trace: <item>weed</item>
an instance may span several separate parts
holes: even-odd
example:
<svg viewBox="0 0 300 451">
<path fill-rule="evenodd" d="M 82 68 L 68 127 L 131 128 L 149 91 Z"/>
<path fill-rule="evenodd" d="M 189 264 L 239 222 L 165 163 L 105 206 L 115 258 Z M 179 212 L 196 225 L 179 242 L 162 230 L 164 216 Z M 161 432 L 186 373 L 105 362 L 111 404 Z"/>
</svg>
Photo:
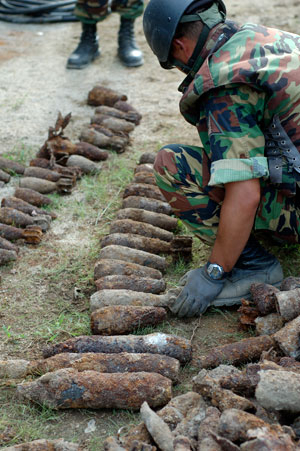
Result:
<svg viewBox="0 0 300 451">
<path fill-rule="evenodd" d="M 82 335 L 90 335 L 90 328 L 89 326 L 90 322 L 89 313 L 81 313 L 74 311 L 75 312 L 69 313 L 62 312 L 56 319 L 44 323 L 35 333 L 36 336 L 48 342 L 54 342 L 60 337 L 70 337 Z"/>
</svg>

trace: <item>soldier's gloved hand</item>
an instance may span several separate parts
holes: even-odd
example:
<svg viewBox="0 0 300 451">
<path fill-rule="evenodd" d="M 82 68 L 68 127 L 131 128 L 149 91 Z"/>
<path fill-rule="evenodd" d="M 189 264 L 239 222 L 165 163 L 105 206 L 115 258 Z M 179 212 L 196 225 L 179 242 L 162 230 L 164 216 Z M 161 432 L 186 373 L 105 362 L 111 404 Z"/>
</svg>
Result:
<svg viewBox="0 0 300 451">
<path fill-rule="evenodd" d="M 189 271 L 183 278 L 186 284 L 170 309 L 172 312 L 180 317 L 191 317 L 204 313 L 209 306 L 222 290 L 225 283 L 225 279 L 218 280 L 214 280 L 206 273 L 206 266 Z"/>
</svg>

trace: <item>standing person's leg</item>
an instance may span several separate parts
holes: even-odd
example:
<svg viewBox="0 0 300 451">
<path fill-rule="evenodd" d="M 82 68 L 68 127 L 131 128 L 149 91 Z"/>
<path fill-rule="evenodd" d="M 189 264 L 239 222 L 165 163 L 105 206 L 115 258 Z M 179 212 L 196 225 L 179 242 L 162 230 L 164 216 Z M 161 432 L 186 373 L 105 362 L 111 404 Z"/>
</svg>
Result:
<svg viewBox="0 0 300 451">
<path fill-rule="evenodd" d="M 74 13 L 77 16 L 81 23 L 82 29 L 80 40 L 76 48 L 70 56 L 67 62 L 67 69 L 81 69 L 85 67 L 93 61 L 100 55 L 97 32 L 97 22 L 104 20 L 109 13 L 108 4 L 108 0 L 77 0 L 77 1 Z"/>
<path fill-rule="evenodd" d="M 124 65 L 130 67 L 136 67 L 142 65 L 144 61 L 143 59 L 143 55 L 136 42 L 134 31 L 134 25 L 136 18 L 142 15 L 144 6 L 143 0 L 112 0 L 111 10 L 120 13 L 120 26 L 118 34 L 118 56 Z"/>
</svg>

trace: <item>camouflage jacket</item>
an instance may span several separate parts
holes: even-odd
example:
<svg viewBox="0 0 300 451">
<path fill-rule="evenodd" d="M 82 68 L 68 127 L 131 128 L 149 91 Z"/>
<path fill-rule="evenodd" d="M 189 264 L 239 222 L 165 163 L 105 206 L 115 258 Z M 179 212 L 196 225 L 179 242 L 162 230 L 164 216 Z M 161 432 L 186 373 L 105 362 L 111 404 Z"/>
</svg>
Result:
<svg viewBox="0 0 300 451">
<path fill-rule="evenodd" d="M 208 180 L 208 185 L 212 187 L 221 186 L 225 183 L 261 177 L 261 183 L 265 186 L 270 185 L 268 160 L 266 156 L 266 131 L 272 124 L 274 117 L 278 117 L 282 127 L 296 149 L 300 152 L 300 36 L 282 31 L 253 24 L 238 25 L 233 22 L 228 21 L 217 26 L 211 33 L 205 47 L 201 53 L 204 60 L 194 78 L 185 89 L 180 104 L 180 111 L 187 121 L 197 127 L 206 155 L 203 179 Z M 300 179 L 300 174 L 292 173 L 286 161 L 283 161 L 282 181 L 280 185 L 273 185 L 282 195 L 291 197 L 296 195 L 296 181 Z"/>
</svg>

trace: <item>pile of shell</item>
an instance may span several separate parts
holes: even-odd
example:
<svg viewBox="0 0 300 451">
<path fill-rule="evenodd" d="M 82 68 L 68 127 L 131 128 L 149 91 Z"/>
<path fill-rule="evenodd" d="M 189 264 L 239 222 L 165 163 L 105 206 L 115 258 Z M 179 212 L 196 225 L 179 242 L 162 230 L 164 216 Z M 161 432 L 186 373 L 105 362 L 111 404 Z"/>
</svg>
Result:
<svg viewBox="0 0 300 451">
<path fill-rule="evenodd" d="M 215 348 L 205 356 L 200 356 L 195 362 L 201 370 L 193 380 L 193 392 L 174 398 L 162 409 L 155 413 L 146 402 L 141 406 L 142 423 L 123 434 L 121 430 L 117 437 L 110 437 L 106 440 L 105 451 L 140 450 L 180 451 L 197 450 L 201 451 L 222 450 L 266 451 L 283 450 L 300 450 L 300 364 L 297 360 L 300 355 L 300 310 L 299 293 L 299 278 L 286 278 L 282 285 L 286 291 L 273 290 L 280 312 L 284 312 L 282 298 L 290 300 L 288 319 L 284 319 L 285 325 L 275 333 L 268 335 L 260 335 Z M 260 302 L 269 303 L 270 290 L 264 300 L 262 295 L 263 283 L 260 288 Z M 257 294 L 258 284 L 254 284 L 253 289 Z M 240 370 L 242 364 L 246 365 Z M 259 363 L 248 363 L 255 361 Z"/>
<path fill-rule="evenodd" d="M 31 442 L 22 443 L 22 444 L 6 447 L 0 448 L 4 451 L 62 451 L 82 451 L 86 448 L 80 446 L 74 443 L 64 441 L 63 439 L 49 440 L 43 439 L 35 440 Z"/>
</svg>

